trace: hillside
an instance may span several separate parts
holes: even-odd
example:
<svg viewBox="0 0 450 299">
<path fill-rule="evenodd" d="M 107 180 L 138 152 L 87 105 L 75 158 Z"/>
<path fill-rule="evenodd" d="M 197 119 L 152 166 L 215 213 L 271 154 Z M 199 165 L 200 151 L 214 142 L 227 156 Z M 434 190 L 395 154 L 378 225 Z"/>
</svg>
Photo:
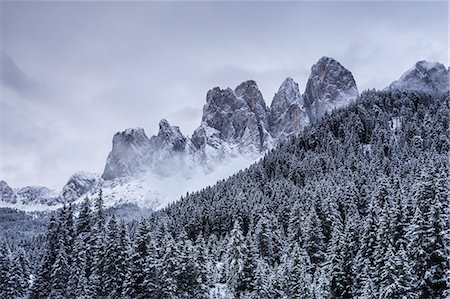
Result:
<svg viewBox="0 0 450 299">
<path fill-rule="evenodd" d="M 216 185 L 188 195 L 138 223 L 128 225 L 118 223 L 114 217 L 106 221 L 99 200 L 93 210 L 86 201 L 78 217 L 74 221 L 71 209 L 64 209 L 50 223 L 46 250 L 29 298 L 45 298 L 49 296 L 111 298 L 446 298 L 448 294 L 449 273 L 448 140 L 448 97 L 417 91 L 389 91 L 365 91 L 353 105 L 326 115 L 317 123 L 305 129 L 303 133 L 268 153 L 262 160 Z"/>
</svg>

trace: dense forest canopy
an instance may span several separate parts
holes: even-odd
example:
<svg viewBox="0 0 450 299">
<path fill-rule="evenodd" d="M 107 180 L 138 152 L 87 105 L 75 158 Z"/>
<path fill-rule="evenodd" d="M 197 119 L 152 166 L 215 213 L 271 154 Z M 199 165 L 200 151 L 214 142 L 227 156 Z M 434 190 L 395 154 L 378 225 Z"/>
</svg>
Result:
<svg viewBox="0 0 450 299">
<path fill-rule="evenodd" d="M 448 170 L 448 128 L 449 118 L 448 99 L 418 92 L 382 91 L 366 91 L 350 106 L 325 116 L 298 136 L 266 154 L 262 160 L 216 185 L 185 196 L 178 201 L 140 221 L 127 224 L 104 214 L 101 195 L 92 201 L 87 198 L 75 217 L 72 207 L 65 207 L 50 219 L 44 247 L 38 261 L 26 254 L 19 242 L 2 244 L 0 252 L 0 298 L 365 298 L 446 298 L 450 297 Z"/>
</svg>

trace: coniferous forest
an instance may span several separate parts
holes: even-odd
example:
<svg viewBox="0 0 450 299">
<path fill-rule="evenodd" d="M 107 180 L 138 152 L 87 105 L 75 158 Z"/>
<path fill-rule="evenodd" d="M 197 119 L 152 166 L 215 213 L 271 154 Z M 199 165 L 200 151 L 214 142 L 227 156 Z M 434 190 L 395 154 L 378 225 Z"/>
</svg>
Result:
<svg viewBox="0 0 450 299">
<path fill-rule="evenodd" d="M 96 198 L 86 198 L 81 207 L 67 206 L 50 217 L 44 241 L 37 238 L 31 244 L 18 242 L 3 242 L 0 247 L 0 298 L 303 298 L 432 298 L 439 299 L 450 298 L 448 168 L 448 132 L 449 116 L 448 99 L 417 92 L 383 91 L 365 91 L 354 104 L 325 116 L 318 122 L 305 129 L 302 134 L 266 154 L 259 162 L 225 180 L 198 192 L 188 194 L 166 208 L 138 221 L 125 222 L 104 211 L 101 194 Z M 39 254 L 29 254 L 34 246 L 39 249 Z"/>
</svg>

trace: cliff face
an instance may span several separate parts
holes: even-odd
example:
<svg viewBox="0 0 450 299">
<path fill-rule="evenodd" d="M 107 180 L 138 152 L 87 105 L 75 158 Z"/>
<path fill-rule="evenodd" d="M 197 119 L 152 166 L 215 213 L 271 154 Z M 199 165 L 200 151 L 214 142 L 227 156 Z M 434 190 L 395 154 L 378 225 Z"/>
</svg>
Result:
<svg viewBox="0 0 450 299">
<path fill-rule="evenodd" d="M 322 57 L 317 63 L 312 66 L 310 76 L 307 83 L 304 96 L 306 109 L 311 121 L 318 121 L 326 112 L 330 112 L 334 109 L 343 107 L 356 100 L 359 94 L 355 81 L 351 72 L 334 59 L 327 57 Z"/>
</svg>

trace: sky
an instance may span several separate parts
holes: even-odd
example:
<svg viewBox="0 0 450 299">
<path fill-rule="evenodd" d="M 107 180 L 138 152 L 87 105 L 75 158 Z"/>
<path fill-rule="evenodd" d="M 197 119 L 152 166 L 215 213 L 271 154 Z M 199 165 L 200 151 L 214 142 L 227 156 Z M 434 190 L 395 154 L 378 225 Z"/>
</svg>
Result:
<svg viewBox="0 0 450 299">
<path fill-rule="evenodd" d="M 157 133 L 160 119 L 165 118 L 173 125 L 179 126 L 183 134 L 190 135 L 200 123 L 207 91 L 215 86 L 235 88 L 240 82 L 250 79 L 256 80 L 268 106 L 279 86 L 287 76 L 294 78 L 303 93 L 312 65 L 322 56 L 333 57 L 352 72 L 360 91 L 370 88 L 381 89 L 398 78 L 418 60 L 438 61 L 448 65 L 448 20 L 449 8 L 447 2 L 193 2 L 1 2 L 0 13 L 1 24 L 0 163 L 0 178 L 13 187 L 39 184 L 60 190 L 74 171 L 85 171 L 101 173 L 110 150 L 114 133 L 133 127 L 143 127 L 149 136 Z"/>
</svg>

